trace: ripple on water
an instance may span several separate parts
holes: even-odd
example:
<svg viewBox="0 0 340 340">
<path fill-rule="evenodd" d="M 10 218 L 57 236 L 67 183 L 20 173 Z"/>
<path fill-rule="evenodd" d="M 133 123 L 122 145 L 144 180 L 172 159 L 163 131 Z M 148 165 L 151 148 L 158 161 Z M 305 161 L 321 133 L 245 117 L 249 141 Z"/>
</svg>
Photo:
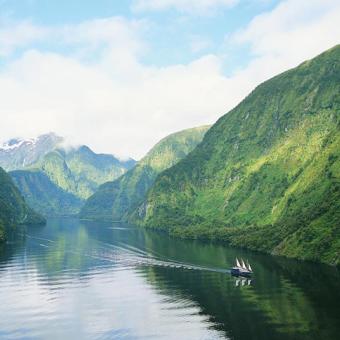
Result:
<svg viewBox="0 0 340 340">
<path fill-rule="evenodd" d="M 86 225 L 77 221 L 55 220 L 49 222 L 45 228 L 30 228 L 26 239 L 20 244 L 11 244 L 0 260 L 0 337 L 11 339 L 125 339 L 216 339 L 230 337 L 236 339 L 264 338 L 277 339 L 293 339 L 302 334 L 301 339 L 336 339 L 340 331 L 335 320 L 337 315 L 335 301 L 340 291 L 334 282 L 338 276 L 334 275 L 335 279 L 325 279 L 325 290 L 315 275 L 307 274 L 308 280 L 298 279 L 308 265 L 286 264 L 281 269 L 277 261 L 261 255 L 247 255 L 256 269 L 256 283 L 250 285 L 244 280 L 231 277 L 223 267 L 232 262 L 240 250 L 208 245 L 195 242 L 171 240 L 161 235 L 142 230 L 118 228 L 111 229 L 90 223 Z M 322 299 L 320 304 L 313 296 L 317 289 Z M 313 290 L 303 283 L 312 279 Z M 293 276 L 296 265 L 299 276 Z M 201 265 L 205 261 L 214 265 Z"/>
</svg>

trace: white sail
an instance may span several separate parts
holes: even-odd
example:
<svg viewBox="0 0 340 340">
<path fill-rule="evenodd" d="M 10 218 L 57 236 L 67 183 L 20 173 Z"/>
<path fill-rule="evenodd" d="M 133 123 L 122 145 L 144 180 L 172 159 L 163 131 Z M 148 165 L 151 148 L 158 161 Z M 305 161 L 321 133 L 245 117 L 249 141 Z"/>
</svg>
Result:
<svg viewBox="0 0 340 340">
<path fill-rule="evenodd" d="M 242 264 L 242 268 L 246 270 L 248 270 L 248 269 L 243 260 L 242 258 L 241 260 Z"/>
<path fill-rule="evenodd" d="M 237 267 L 241 267 L 241 266 L 238 259 L 236 257 L 236 263 Z"/>
<path fill-rule="evenodd" d="M 252 271 L 252 269 L 249 263 L 248 264 L 248 270 L 251 271 Z"/>
</svg>

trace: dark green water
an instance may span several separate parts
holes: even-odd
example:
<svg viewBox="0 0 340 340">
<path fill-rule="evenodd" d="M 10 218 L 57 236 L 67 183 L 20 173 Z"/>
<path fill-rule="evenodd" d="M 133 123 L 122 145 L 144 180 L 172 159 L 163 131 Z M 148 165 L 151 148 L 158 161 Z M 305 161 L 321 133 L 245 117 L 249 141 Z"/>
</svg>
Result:
<svg viewBox="0 0 340 340">
<path fill-rule="evenodd" d="M 0 248 L 0 338 L 9 339 L 205 339 L 231 338 L 238 339 L 339 339 L 340 329 L 340 273 L 334 268 L 273 257 L 223 246 L 191 241 L 174 240 L 165 235 L 116 224 L 108 224 L 62 219 L 53 219 L 45 227 L 28 227 L 16 240 Z M 225 273 L 225 269 L 233 264 L 235 256 L 247 258 L 252 265 L 255 273 L 253 281 L 238 280 Z"/>
</svg>

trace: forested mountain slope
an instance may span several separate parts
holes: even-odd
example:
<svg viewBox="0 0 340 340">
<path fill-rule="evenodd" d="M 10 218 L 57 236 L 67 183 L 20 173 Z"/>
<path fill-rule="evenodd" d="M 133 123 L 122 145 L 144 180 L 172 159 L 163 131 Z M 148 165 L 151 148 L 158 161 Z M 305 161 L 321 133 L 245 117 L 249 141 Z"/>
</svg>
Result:
<svg viewBox="0 0 340 340">
<path fill-rule="evenodd" d="M 19 191 L 14 184 L 10 176 L 0 167 L 0 242 L 5 240 L 9 231 L 19 224 L 39 224 L 44 223 L 44 219 L 38 214 L 33 211 L 25 202 Z"/>
<path fill-rule="evenodd" d="M 56 216 L 69 216 L 77 214 L 83 204 L 83 200 L 80 199 L 73 194 L 65 191 L 55 184 L 49 178 L 44 172 L 37 170 L 18 170 L 10 172 L 10 174 L 15 184 L 19 189 L 28 204 L 33 207 L 42 214 L 47 217 Z"/>
<path fill-rule="evenodd" d="M 235 108 L 225 115 L 208 131 L 200 145 L 184 159 L 158 176 L 145 201 L 139 205 L 135 218 L 137 222 L 146 226 L 168 230 L 173 234 L 185 237 L 213 238 L 227 241 L 235 245 L 282 255 L 336 264 L 340 262 L 340 62 L 340 45 L 302 64 L 261 84 Z"/>
<path fill-rule="evenodd" d="M 189 153 L 202 139 L 209 126 L 204 126 L 185 130 L 169 135 L 156 144 L 142 160 L 137 165 L 115 181 L 106 183 L 99 187 L 96 193 L 88 199 L 80 214 L 82 218 L 110 220 L 120 220 L 126 218 L 126 214 L 132 210 L 140 201 L 144 199 L 147 192 L 157 176 L 160 172 L 175 164 Z"/>
<path fill-rule="evenodd" d="M 126 162 L 120 161 L 112 155 L 104 154 L 96 154 L 91 149 L 86 146 L 82 146 L 77 148 L 66 149 L 60 148 L 48 153 L 37 163 L 30 167 L 33 169 L 39 169 L 45 173 L 51 180 L 55 184 L 67 192 L 71 193 L 83 200 L 87 199 L 100 185 L 108 181 L 112 181 L 123 174 L 135 164 L 135 160 L 130 160 Z"/>
<path fill-rule="evenodd" d="M 35 210 L 46 216 L 60 215 L 64 216 L 79 213 L 80 208 L 86 199 L 103 183 L 118 178 L 137 163 L 132 159 L 122 161 L 110 154 L 97 154 L 86 146 L 74 147 L 64 147 L 64 138 L 52 133 L 29 139 L 13 139 L 0 145 L 0 165 L 4 166 L 6 170 L 12 170 L 10 173 L 22 194 Z"/>
</svg>

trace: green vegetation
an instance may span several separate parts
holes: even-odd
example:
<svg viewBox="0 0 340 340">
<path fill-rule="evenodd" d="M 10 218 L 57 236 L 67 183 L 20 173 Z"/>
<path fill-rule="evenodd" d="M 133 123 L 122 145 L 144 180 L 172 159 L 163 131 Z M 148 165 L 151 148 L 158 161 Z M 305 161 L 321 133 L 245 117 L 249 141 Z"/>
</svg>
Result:
<svg viewBox="0 0 340 340">
<path fill-rule="evenodd" d="M 170 167 L 186 156 L 202 139 L 209 126 L 205 126 L 177 132 L 168 136 L 155 145 L 150 151 L 137 165 L 115 181 L 106 183 L 99 187 L 96 193 L 88 199 L 80 214 L 82 218 L 106 220 L 121 220 L 126 218 L 128 212 L 130 212 L 144 199 L 147 192 L 160 172 Z"/>
<path fill-rule="evenodd" d="M 58 216 L 63 215 L 67 216 L 74 215 L 78 213 L 83 203 L 83 201 L 74 195 L 65 191 L 51 181 L 47 175 L 41 171 L 37 170 L 16 170 L 18 171 L 9 172 L 15 184 L 19 189 L 22 194 L 29 205 L 45 216 Z"/>
<path fill-rule="evenodd" d="M 19 224 L 38 224 L 45 223 L 45 220 L 39 215 L 32 210 L 25 202 L 19 191 L 15 186 L 10 176 L 0 167 L 0 241 L 4 241 L 8 232 L 13 229 Z"/>
<path fill-rule="evenodd" d="M 78 148 L 68 149 L 56 148 L 40 156 L 37 161 L 22 169 L 10 173 L 22 194 L 31 206 L 45 216 L 68 216 L 78 214 L 85 200 L 103 183 L 117 178 L 123 174 L 129 169 L 134 166 L 135 161 L 131 160 L 124 162 L 117 159 L 113 155 L 97 154 L 84 145 Z"/>
<path fill-rule="evenodd" d="M 206 238 L 226 241 L 233 245 L 240 246 L 286 256 L 335 264 L 340 264 L 340 80 L 340 45 L 317 57 L 260 85 L 234 109 L 224 116 L 208 131 L 200 145 L 179 163 L 161 173 L 148 193 L 145 201 L 141 203 L 132 218 L 138 223 L 145 226 L 169 231 L 174 236 L 194 238 Z"/>
<path fill-rule="evenodd" d="M 38 163 L 33 165 L 31 168 L 41 170 L 58 186 L 67 192 L 71 193 L 83 200 L 87 198 L 94 193 L 98 186 L 108 181 L 112 181 L 123 174 L 134 165 L 134 162 L 121 162 L 111 155 L 97 154 L 85 146 L 83 146 L 76 149 L 72 149 L 67 151 L 63 149 L 57 149 L 44 156 Z"/>
</svg>

